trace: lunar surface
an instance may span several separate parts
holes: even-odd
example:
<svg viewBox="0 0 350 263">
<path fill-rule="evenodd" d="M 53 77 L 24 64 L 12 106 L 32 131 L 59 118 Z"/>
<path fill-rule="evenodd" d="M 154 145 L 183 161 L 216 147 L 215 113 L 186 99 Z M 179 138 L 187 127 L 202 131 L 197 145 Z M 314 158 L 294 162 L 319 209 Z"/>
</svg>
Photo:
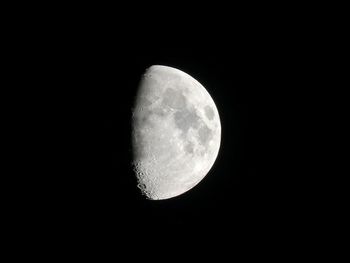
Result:
<svg viewBox="0 0 350 263">
<path fill-rule="evenodd" d="M 166 199 L 180 195 L 197 185 L 208 173 L 215 161 L 219 151 L 221 136 L 221 126 L 218 111 L 212 98 L 203 86 L 189 75 L 177 69 L 171 67 L 155 65 L 148 68 L 142 77 L 138 90 L 132 114 L 132 132 L 133 166 L 138 182 L 138 186 L 146 197 L 153 200 Z"/>
</svg>

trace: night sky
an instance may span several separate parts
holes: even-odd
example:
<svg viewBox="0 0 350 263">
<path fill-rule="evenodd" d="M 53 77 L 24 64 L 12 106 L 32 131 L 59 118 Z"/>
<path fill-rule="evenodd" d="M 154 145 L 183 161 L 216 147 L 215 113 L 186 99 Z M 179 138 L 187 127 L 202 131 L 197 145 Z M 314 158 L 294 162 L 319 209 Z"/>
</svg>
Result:
<svg viewBox="0 0 350 263">
<path fill-rule="evenodd" d="M 78 44 L 61 49 L 50 58 L 58 61 L 56 71 L 49 71 L 46 77 L 55 83 L 50 91 L 52 102 L 56 103 L 53 130 L 55 134 L 54 141 L 58 148 L 52 165 L 47 164 L 54 175 L 49 178 L 45 190 L 53 197 L 47 205 L 52 211 L 58 232 L 63 231 L 80 239 L 108 241 L 149 239 L 151 243 L 174 235 L 176 239 L 207 243 L 206 235 L 225 236 L 242 245 L 252 239 L 262 242 L 267 239 L 279 240 L 291 236 L 297 236 L 312 228 L 314 223 L 310 216 L 315 206 L 314 197 L 309 190 L 311 179 L 306 176 L 310 171 L 303 166 L 308 162 L 310 145 L 306 144 L 309 115 L 303 116 L 307 100 L 305 76 L 307 61 L 301 64 L 301 51 L 282 45 L 277 46 L 265 41 L 257 45 L 254 39 L 244 40 L 215 45 L 171 47 L 167 45 L 119 45 L 118 49 L 111 42 L 92 42 L 87 45 Z M 205 87 L 215 102 L 219 112 L 222 128 L 221 147 L 216 161 L 209 173 L 196 187 L 180 196 L 168 200 L 154 201 L 147 200 L 140 194 L 131 166 L 131 111 L 140 77 L 147 67 L 155 64 L 175 67 L 191 75 Z"/>
<path fill-rule="evenodd" d="M 259 231 L 274 231 L 290 223 L 295 215 L 291 212 L 301 200 L 297 192 L 293 187 L 302 183 L 300 175 L 295 173 L 293 163 L 298 159 L 293 145 L 298 127 L 291 125 L 290 118 L 299 106 L 293 102 L 294 82 L 292 68 L 281 60 L 292 59 L 291 55 L 280 55 L 279 51 L 267 46 L 263 53 L 244 42 L 232 49 L 226 47 L 213 49 L 179 48 L 149 48 L 125 47 L 117 52 L 111 52 L 111 47 L 95 52 L 85 60 L 81 60 L 83 53 L 77 56 L 77 70 L 74 69 L 74 60 L 71 67 L 76 81 L 83 80 L 80 84 L 66 90 L 75 108 L 69 118 L 72 126 L 67 126 L 67 132 L 71 146 L 68 155 L 73 168 L 67 175 L 67 180 L 71 182 L 70 193 L 77 204 L 71 206 L 72 210 L 79 218 L 87 213 L 92 221 L 103 225 L 102 227 L 124 228 L 139 225 L 149 229 L 176 228 L 206 228 L 239 233 Z M 178 68 L 194 77 L 208 90 L 216 104 L 220 115 L 222 127 L 222 137 L 221 146 L 217 160 L 209 173 L 195 188 L 180 196 L 168 200 L 156 201 L 145 200 L 136 187 L 136 181 L 130 166 L 131 158 L 130 132 L 131 126 L 131 110 L 135 94 L 141 75 L 146 68 L 155 64 L 164 65 Z M 288 231 L 294 227 L 289 224 Z"/>
<path fill-rule="evenodd" d="M 323 242 L 325 229 L 334 230 L 327 220 L 334 215 L 323 207 L 335 207 L 329 198 L 332 188 L 327 184 L 337 172 L 324 169 L 330 161 L 320 159 L 326 153 L 333 155 L 334 151 L 326 151 L 325 139 L 337 140 L 327 132 L 332 129 L 337 132 L 330 98 L 326 98 L 336 84 L 329 68 L 335 66 L 326 59 L 345 56 L 335 54 L 327 44 L 334 39 L 323 34 L 326 29 L 334 31 L 327 20 L 322 25 L 319 19 L 312 19 L 312 14 L 331 20 L 325 12 L 316 10 L 316 4 L 309 9 L 303 6 L 293 8 L 263 4 L 266 10 L 250 2 L 244 11 L 239 5 L 215 8 L 212 2 L 208 2 L 208 12 L 202 12 L 197 4 L 192 11 L 189 6 L 170 2 L 161 6 L 144 3 L 151 10 L 147 13 L 140 3 L 133 3 L 129 12 L 125 12 L 117 3 L 117 7 L 95 10 L 95 5 L 64 6 L 48 8 L 34 6 L 35 13 L 19 6 L 13 9 L 16 15 L 5 21 L 11 36 L 5 37 L 12 49 L 5 47 L 3 52 L 11 58 L 4 67 L 13 72 L 8 90 L 14 93 L 14 102 L 5 110 L 19 112 L 19 118 L 9 118 L 20 126 L 14 133 L 15 139 L 4 138 L 11 144 L 20 143 L 11 147 L 24 159 L 11 167 L 11 177 L 15 182 L 8 204 L 14 212 L 7 213 L 15 224 L 13 228 L 5 225 L 15 240 L 51 255 L 61 255 L 63 251 L 75 251 L 78 257 L 98 249 L 96 262 L 105 262 L 99 256 L 110 253 L 119 262 L 133 262 L 132 255 L 139 255 L 143 261 L 158 259 L 164 261 L 188 251 L 206 256 L 206 252 L 214 252 L 214 262 L 227 262 L 218 255 L 235 256 L 238 250 L 244 255 L 256 255 L 260 260 L 262 251 L 279 252 L 288 258 L 296 251 L 308 250 L 314 244 Z M 182 70 L 200 82 L 210 94 L 218 109 L 222 128 L 221 146 L 215 163 L 204 179 L 191 190 L 174 198 L 156 201 L 146 200 L 139 190 L 131 165 L 131 113 L 137 88 L 143 72 L 152 65 L 164 65 Z M 123 252 L 127 255 L 126 261 L 118 255 Z M 167 257 L 160 257 L 159 251 L 166 253 Z M 16 248 L 16 253 L 28 255 Z"/>
</svg>

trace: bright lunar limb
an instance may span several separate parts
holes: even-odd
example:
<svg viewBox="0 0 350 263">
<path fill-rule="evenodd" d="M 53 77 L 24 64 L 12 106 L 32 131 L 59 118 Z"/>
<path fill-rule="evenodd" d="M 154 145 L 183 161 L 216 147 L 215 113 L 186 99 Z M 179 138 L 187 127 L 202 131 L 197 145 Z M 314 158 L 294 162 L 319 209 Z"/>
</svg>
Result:
<svg viewBox="0 0 350 263">
<path fill-rule="evenodd" d="M 210 95 L 201 84 L 189 75 L 177 69 L 165 66 L 155 65 L 147 69 L 140 82 L 132 115 L 132 126 L 133 166 L 138 182 L 138 186 L 146 197 L 153 200 L 173 198 L 189 190 L 199 183 L 206 175 L 214 163 L 219 151 L 221 136 L 221 126 L 218 111 Z"/>
</svg>

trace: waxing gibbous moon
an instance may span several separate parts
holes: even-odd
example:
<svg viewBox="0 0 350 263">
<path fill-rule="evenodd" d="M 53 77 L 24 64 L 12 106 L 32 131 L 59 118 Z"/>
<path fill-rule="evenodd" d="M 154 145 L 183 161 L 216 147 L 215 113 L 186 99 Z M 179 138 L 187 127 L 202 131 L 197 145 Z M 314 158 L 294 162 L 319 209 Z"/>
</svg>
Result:
<svg viewBox="0 0 350 263">
<path fill-rule="evenodd" d="M 155 65 L 147 69 L 140 81 L 132 114 L 132 132 L 133 166 L 138 182 L 138 186 L 146 197 L 153 200 L 166 199 L 180 195 L 197 185 L 206 175 L 213 165 L 217 157 L 220 145 L 221 135 L 221 126 L 218 111 L 213 100 L 207 91 L 199 82 L 189 75 L 177 69 L 165 66 Z"/>
</svg>

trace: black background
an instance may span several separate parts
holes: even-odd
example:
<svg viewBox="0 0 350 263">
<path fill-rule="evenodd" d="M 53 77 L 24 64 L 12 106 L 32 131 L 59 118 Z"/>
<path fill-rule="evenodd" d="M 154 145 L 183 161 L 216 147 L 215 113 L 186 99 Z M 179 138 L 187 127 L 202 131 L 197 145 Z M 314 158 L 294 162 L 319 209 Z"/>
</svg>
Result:
<svg viewBox="0 0 350 263">
<path fill-rule="evenodd" d="M 58 178 L 62 189 L 57 198 L 62 207 L 66 225 L 84 235 L 120 235 L 126 231 L 139 231 L 150 238 L 171 231 L 187 234 L 194 232 L 221 233 L 246 239 L 252 236 L 263 238 L 285 236 L 299 231 L 307 222 L 304 216 L 310 210 L 305 190 L 307 182 L 302 167 L 304 153 L 298 148 L 304 128 L 304 118 L 295 119 L 304 107 L 296 97 L 302 97 L 304 91 L 296 89 L 296 84 L 303 81 L 300 71 L 303 66 L 299 61 L 298 52 L 289 46 L 277 48 L 273 44 L 257 45 L 243 41 L 231 47 L 213 46 L 204 46 L 196 48 L 166 47 L 162 46 L 122 47 L 115 51 L 113 46 L 100 46 L 92 51 L 91 47 L 63 50 L 63 57 L 69 56 L 67 63 L 60 71 L 60 78 L 57 90 L 64 98 L 58 109 L 58 116 L 64 116 L 61 136 L 57 139 L 64 145 L 60 159 L 62 170 Z M 212 169 L 199 185 L 182 195 L 168 200 L 150 201 L 141 196 L 131 168 L 130 119 L 133 101 L 139 80 L 146 68 L 154 64 L 167 65 L 183 70 L 201 82 L 211 95 L 217 106 L 222 124 L 222 140 L 219 155 Z"/>
<path fill-rule="evenodd" d="M 338 190 L 342 184 L 336 176 L 345 174 L 338 165 L 345 157 L 335 146 L 345 150 L 344 140 L 338 139 L 347 118 L 339 118 L 345 110 L 346 103 L 340 103 L 341 92 L 333 89 L 346 86 L 341 82 L 347 60 L 341 47 L 345 42 L 344 17 L 328 5 L 316 4 L 288 5 L 244 3 L 224 4 L 203 1 L 193 6 L 178 2 L 150 3 L 132 2 L 130 9 L 119 2 L 109 6 L 99 6 L 94 3 L 59 5 L 14 4 L 12 8 L 4 8 L 2 50 L 4 83 L 2 87 L 3 116 L 10 121 L 1 128 L 11 134 L 2 137 L 5 144 L 10 144 L 3 161 L 10 169 L 3 169 L 4 188 L 3 227 L 10 235 L 4 236 L 5 250 L 12 256 L 52 258 L 87 258 L 100 263 L 105 256 L 122 262 L 133 261 L 134 255 L 143 261 L 186 260 L 194 254 L 196 262 L 200 258 L 222 262 L 240 257 L 278 259 L 323 256 L 328 252 L 333 260 L 344 245 L 345 229 L 340 221 L 346 219 L 345 191 Z M 135 177 L 131 169 L 130 118 L 137 86 L 144 70 L 154 64 L 175 67 L 193 76 L 207 89 L 217 106 L 222 126 L 221 146 L 217 160 L 208 174 L 196 187 L 180 196 L 168 200 L 150 201 L 141 196 Z"/>
<path fill-rule="evenodd" d="M 315 191 L 317 183 L 313 170 L 311 149 L 318 149 L 313 140 L 318 137 L 309 128 L 315 120 L 314 110 L 319 108 L 315 102 L 314 81 L 322 79 L 322 73 L 318 70 L 323 60 L 317 45 L 312 39 L 312 30 L 290 30 L 289 25 L 267 24 L 242 20 L 237 24 L 227 24 L 222 33 L 205 25 L 191 28 L 189 35 L 180 30 L 154 30 L 139 23 L 134 27 L 123 27 L 123 21 L 112 27 L 95 26 L 91 23 L 51 24 L 37 32 L 29 31 L 23 56 L 23 67 L 32 69 L 26 78 L 37 88 L 28 91 L 40 102 L 36 104 L 41 129 L 36 134 L 44 144 L 35 163 L 40 163 L 40 176 L 29 178 L 38 190 L 30 193 L 38 198 L 36 202 L 29 201 L 30 214 L 42 232 L 45 240 L 54 238 L 74 248 L 81 246 L 99 246 L 104 249 L 120 248 L 124 245 L 137 248 L 166 244 L 172 241 L 185 250 L 195 246 L 203 250 L 214 246 L 218 243 L 226 243 L 230 251 L 232 245 L 248 249 L 254 243 L 261 248 L 266 247 L 280 249 L 296 242 L 302 246 L 322 233 L 317 231 L 320 223 L 315 216 L 321 202 Z M 219 111 L 222 128 L 221 146 L 217 160 L 208 174 L 196 187 L 180 196 L 168 200 L 148 201 L 141 195 L 131 168 L 131 109 L 139 81 L 146 68 L 156 64 L 175 67 L 189 74 L 199 81 L 210 93 Z"/>
</svg>

